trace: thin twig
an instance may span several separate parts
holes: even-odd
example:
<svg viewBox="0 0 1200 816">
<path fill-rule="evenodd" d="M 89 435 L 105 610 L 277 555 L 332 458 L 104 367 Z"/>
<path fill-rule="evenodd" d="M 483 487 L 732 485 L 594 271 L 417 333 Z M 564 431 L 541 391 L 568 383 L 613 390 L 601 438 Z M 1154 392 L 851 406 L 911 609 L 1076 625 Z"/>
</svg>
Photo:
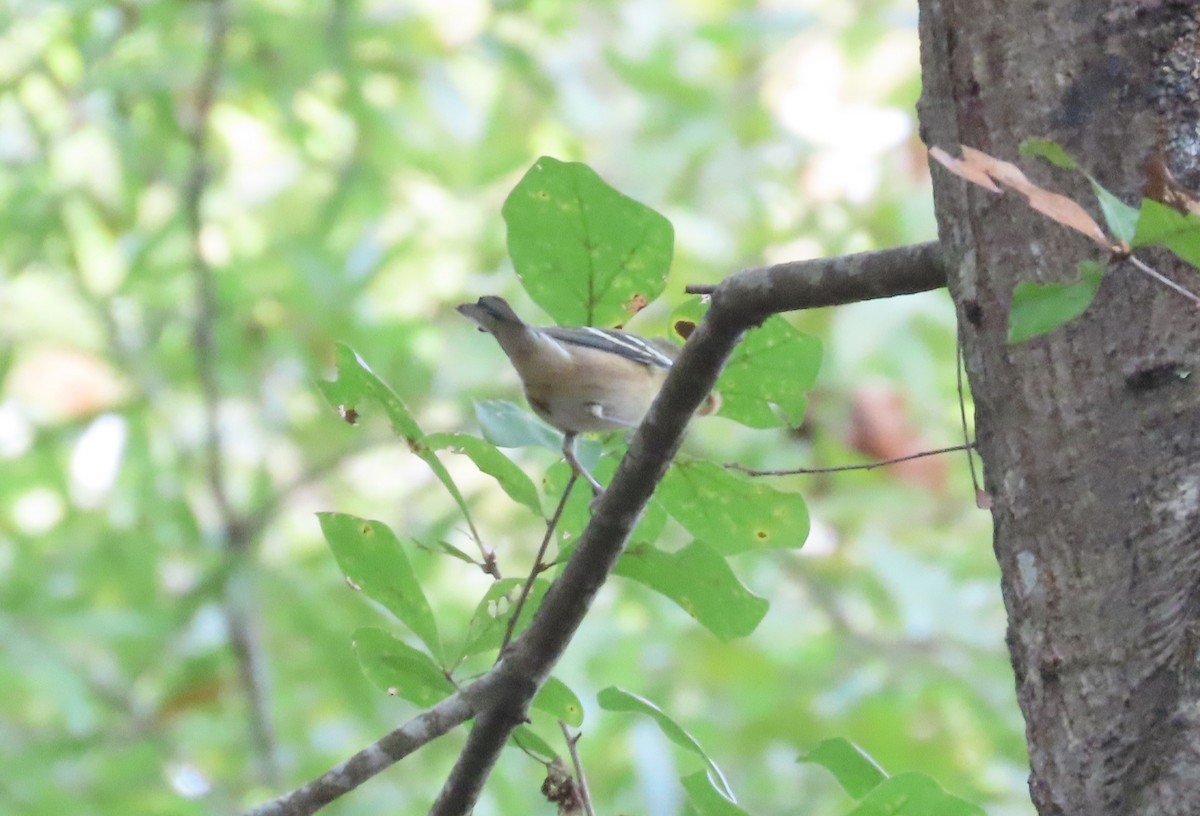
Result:
<svg viewBox="0 0 1200 816">
<path fill-rule="evenodd" d="M 500 650 L 501 656 L 511 640 L 518 620 L 536 579 L 544 570 L 543 560 L 550 541 L 563 513 L 567 502 L 575 485 L 579 478 L 579 473 L 573 470 L 554 513 L 547 524 L 547 529 L 536 555 L 533 565 L 520 593 L 512 614 L 509 619 Z"/>
<path fill-rule="evenodd" d="M 196 91 L 194 119 L 189 136 L 191 154 L 182 197 L 182 208 L 188 231 L 196 302 L 193 336 L 196 370 L 203 409 L 207 483 L 221 521 L 224 547 L 229 558 L 241 558 L 251 539 L 232 505 L 225 477 L 224 447 L 220 424 L 222 396 L 219 387 L 216 324 L 219 318 L 218 288 L 214 271 L 204 255 L 202 203 L 210 176 L 209 131 L 211 116 L 223 70 L 229 22 L 227 0 L 209 0 L 205 61 Z M 280 774 L 273 726 L 270 719 L 263 653 L 255 622 L 257 618 L 252 593 L 227 583 L 224 611 L 230 646 L 238 666 L 238 676 L 250 710 L 247 720 L 251 741 L 267 782 L 273 784 Z"/>
<path fill-rule="evenodd" d="M 190 136 L 191 156 L 183 194 L 183 207 L 191 248 L 191 265 L 196 293 L 197 309 L 193 327 L 193 337 L 197 372 L 204 408 L 207 472 L 211 492 L 224 518 L 232 517 L 232 512 L 224 477 L 222 436 L 219 425 L 220 394 L 218 381 L 215 330 L 219 307 L 215 275 L 204 254 L 202 243 L 203 219 L 201 208 L 209 177 L 208 133 L 212 108 L 216 97 L 216 88 L 222 72 L 228 23 L 226 0 L 211 0 L 208 24 L 207 57 L 196 93 L 196 107 Z"/>
<path fill-rule="evenodd" d="M 595 816 L 586 779 L 576 745 L 583 734 L 572 735 L 567 724 L 560 720 L 559 725 L 568 748 L 574 770 L 580 801 L 586 816 Z"/>
<path fill-rule="evenodd" d="M 970 474 L 977 504 L 979 504 L 983 493 L 977 477 L 973 453 L 974 445 L 971 441 L 966 413 L 964 383 L 963 376 L 965 365 L 965 360 L 963 352 L 963 333 L 962 322 L 960 319 L 956 336 L 956 383 L 961 425 L 964 443 L 968 444 L 966 452 Z"/>
<path fill-rule="evenodd" d="M 802 468 L 771 470 L 762 470 L 750 468 L 737 463 L 725 463 L 725 467 L 754 477 L 767 476 L 802 475 L 822 474 L 873 469 L 912 460 L 953 452 L 973 449 L 976 445 L 972 442 L 961 444 L 863 464 L 813 468 Z"/>
<path fill-rule="evenodd" d="M 1191 291 L 1179 284 L 1171 280 L 1135 256 L 1129 255 L 1127 258 L 1137 269 L 1198 305 L 1200 305 L 1200 297 Z"/>
</svg>

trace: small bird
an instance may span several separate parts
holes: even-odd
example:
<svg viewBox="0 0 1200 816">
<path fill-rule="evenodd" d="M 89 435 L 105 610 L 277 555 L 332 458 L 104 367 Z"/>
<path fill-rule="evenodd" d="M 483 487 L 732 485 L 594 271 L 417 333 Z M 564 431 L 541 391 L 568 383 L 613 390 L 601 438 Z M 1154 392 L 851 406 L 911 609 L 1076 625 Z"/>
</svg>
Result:
<svg viewBox="0 0 1200 816">
<path fill-rule="evenodd" d="M 455 309 L 495 337 L 521 379 L 528 402 L 538 416 L 564 433 L 562 453 L 573 470 L 587 480 L 598 497 L 604 489 L 577 459 L 575 451 L 576 436 L 583 432 L 600 432 L 637 428 L 659 391 L 680 349 L 668 340 L 648 340 L 622 330 L 587 327 L 533 327 L 523 322 L 503 298 L 485 295 L 476 302 L 459 305 Z M 712 414 L 719 406 L 719 400 L 714 392 L 697 414 Z"/>
</svg>

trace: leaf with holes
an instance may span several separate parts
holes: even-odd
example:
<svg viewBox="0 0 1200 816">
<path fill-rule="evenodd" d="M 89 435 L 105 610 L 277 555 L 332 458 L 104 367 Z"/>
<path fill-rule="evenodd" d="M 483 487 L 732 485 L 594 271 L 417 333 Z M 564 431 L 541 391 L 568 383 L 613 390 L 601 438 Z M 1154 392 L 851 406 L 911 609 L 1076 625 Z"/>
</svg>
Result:
<svg viewBox="0 0 1200 816">
<path fill-rule="evenodd" d="M 577 728 L 582 725 L 584 716 L 583 708 L 581 702 L 571 689 L 564 683 L 551 675 L 532 701 L 532 707 L 547 713 L 573 727 Z"/>
<path fill-rule="evenodd" d="M 360 628 L 353 633 L 354 648 L 361 668 L 368 680 L 389 695 L 400 697 L 420 706 L 432 706 L 454 692 L 456 688 L 440 667 L 427 655 L 382 630 L 375 628 Z"/>
<path fill-rule="evenodd" d="M 781 317 L 773 316 L 751 331 L 735 349 L 716 386 L 721 399 L 720 415 L 753 428 L 767 428 L 799 425 L 807 408 L 807 393 L 815 382 L 822 356 L 822 346 L 819 339 L 797 330 Z M 698 299 L 684 303 L 673 311 L 670 321 L 677 336 L 681 325 L 698 323 L 707 309 Z"/>
<path fill-rule="evenodd" d="M 510 618 L 520 595 L 525 578 L 508 578 L 496 581 L 491 585 L 479 603 L 471 620 L 461 653 L 462 658 L 500 647 Z M 526 627 L 540 604 L 548 587 L 548 582 L 539 579 L 535 581 L 522 609 L 520 618 L 514 630 L 514 637 Z"/>
<path fill-rule="evenodd" d="M 508 251 L 521 282 L 531 298 L 561 325 L 619 326 L 663 291 L 673 252 L 673 227 L 661 214 L 610 187 L 588 166 L 543 156 L 533 165 L 507 198 L 501 211 L 507 226 Z"/>
<path fill-rule="evenodd" d="M 668 471 L 660 486 L 658 497 L 667 511 L 694 536 L 710 545 L 720 554 L 727 555 L 767 548 L 800 548 L 808 536 L 809 520 L 805 503 L 799 494 L 779 491 L 760 481 L 736 474 L 712 462 L 679 457 Z"/>
<path fill-rule="evenodd" d="M 418 636 L 438 661 L 443 660 L 442 645 L 433 613 L 401 543 L 384 523 L 346 514 L 325 512 L 317 514 L 324 535 L 343 573 L 352 585 L 389 610 Z"/>
<path fill-rule="evenodd" d="M 668 597 L 720 639 L 726 641 L 751 634 L 765 615 L 769 605 L 766 600 L 750 592 L 740 581 L 723 557 L 704 542 L 695 541 L 678 552 L 668 553 L 647 543 L 632 543 L 622 555 L 615 568 L 615 573 L 640 583 Z"/>
<path fill-rule="evenodd" d="M 427 464 L 455 502 L 474 535 L 474 529 L 466 502 L 447 470 L 434 453 L 424 443 L 424 434 L 399 396 L 371 370 L 349 346 L 339 343 L 336 348 L 337 376 L 334 381 L 321 381 L 317 385 L 327 401 L 345 417 L 359 417 L 365 403 L 373 402 L 382 408 L 390 420 L 395 433 L 406 442 L 410 450 Z"/>
<path fill-rule="evenodd" d="M 360 415 L 364 403 L 373 402 L 383 409 L 389 419 L 396 434 L 410 443 L 420 439 L 423 434 L 408 408 L 394 391 L 382 381 L 347 344 L 338 343 L 335 350 L 337 377 L 331 381 L 318 381 L 317 386 L 326 399 L 335 409 Z"/>
</svg>

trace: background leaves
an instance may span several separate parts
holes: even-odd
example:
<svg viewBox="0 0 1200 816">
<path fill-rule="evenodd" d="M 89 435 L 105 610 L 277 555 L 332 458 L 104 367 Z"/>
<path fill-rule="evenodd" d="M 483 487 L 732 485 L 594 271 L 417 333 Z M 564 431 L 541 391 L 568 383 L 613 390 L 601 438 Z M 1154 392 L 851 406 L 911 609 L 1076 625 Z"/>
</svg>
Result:
<svg viewBox="0 0 1200 816">
<path fill-rule="evenodd" d="M 140 5 L 42 4 L 2 13 L 0 83 L 0 467 L 1 810 L 33 814 L 231 814 L 276 790 L 248 733 L 243 674 L 225 611 L 244 602 L 262 664 L 281 778 L 300 781 L 324 771 L 417 710 L 364 677 L 353 638 L 367 627 L 423 652 L 423 640 L 347 584 L 313 514 L 333 510 L 391 528 L 433 610 L 448 657 L 495 622 L 483 604 L 493 579 L 446 552 L 481 558 L 459 507 L 409 441 L 428 433 L 477 433 L 476 401 L 525 401 L 491 338 L 476 332 L 452 307 L 490 292 L 509 298 L 522 314 L 539 314 L 507 258 L 503 202 L 539 155 L 587 162 L 608 185 L 666 215 L 674 227 L 674 261 L 663 296 L 637 315 L 612 314 L 640 334 L 666 336 L 686 283 L 714 283 L 740 268 L 933 238 L 927 171 L 911 118 L 918 91 L 916 21 L 911 2 L 767 7 L 735 2 L 671 8 L 646 2 L 471 4 L 299 4 L 230 3 L 228 47 L 211 120 L 202 248 L 214 271 L 223 468 L 242 549 L 236 552 L 211 494 L 196 364 L 193 252 L 182 211 L 209 5 L 171 1 Z M 725 557 L 743 587 L 772 604 L 751 635 L 723 643 L 666 597 L 624 579 L 609 583 L 558 673 L 585 706 L 584 758 L 601 812 L 675 814 L 687 807 L 687 752 L 672 753 L 654 723 L 591 711 L 598 690 L 616 683 L 658 703 L 716 754 L 747 812 L 790 812 L 799 789 L 814 816 L 841 816 L 852 804 L 827 771 L 788 760 L 834 734 L 855 740 L 888 768 L 917 767 L 995 816 L 1028 816 L 1027 773 L 985 515 L 972 511 L 966 474 L 953 465 L 943 486 L 931 489 L 895 471 L 769 482 L 789 499 L 802 492 L 814 532 L 802 551 L 784 547 Z M 821 341 L 825 358 L 799 430 L 751 430 L 722 416 L 694 421 L 685 448 L 692 457 L 764 467 L 836 464 L 861 457 L 863 393 L 902 392 L 895 414 L 933 447 L 956 442 L 952 307 L 942 294 L 788 316 L 787 324 Z M 540 538 L 541 521 L 465 455 L 427 448 L 457 486 L 504 577 L 524 576 Z M 424 812 L 458 751 L 449 739 L 433 743 L 337 806 L 344 813 Z M 375 398 L 357 402 L 358 424 L 345 424 L 315 386 L 361 364 L 392 390 L 419 430 L 399 428 Z M 525 816 L 541 807 L 527 756 L 507 750 L 480 809 Z M 559 438 L 509 445 L 488 434 L 551 504 Z M 699 537 L 659 512 L 661 551 L 675 554 Z M 487 667 L 495 653 L 483 648 L 458 667 L 465 677 Z M 561 752 L 555 729 L 536 723 L 537 734 Z"/>
</svg>

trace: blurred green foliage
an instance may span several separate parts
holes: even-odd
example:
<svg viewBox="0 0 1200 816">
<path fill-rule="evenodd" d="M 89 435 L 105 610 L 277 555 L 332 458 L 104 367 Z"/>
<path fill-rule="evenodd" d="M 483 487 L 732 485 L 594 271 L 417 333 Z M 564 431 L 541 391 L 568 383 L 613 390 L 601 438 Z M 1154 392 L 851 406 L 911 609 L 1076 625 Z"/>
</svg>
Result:
<svg viewBox="0 0 1200 816">
<path fill-rule="evenodd" d="M 358 352 L 427 434 L 478 431 L 474 400 L 517 399 L 519 391 L 498 350 L 451 311 L 454 304 L 488 293 L 508 296 L 522 314 L 536 314 L 506 258 L 502 203 L 538 155 L 585 161 L 614 187 L 668 216 L 674 228 L 675 259 L 664 296 L 629 325 L 641 334 L 664 334 L 685 283 L 716 281 L 740 267 L 932 238 L 926 168 L 910 110 L 917 94 L 915 8 L 908 2 L 758 4 L 746 2 L 253 2 L 232 4 L 210 126 L 201 229 L 194 248 L 186 217 L 199 83 L 208 58 L 209 2 L 105 3 L 10 3 L 0 32 L 0 633 L 0 812 L 229 814 L 315 776 L 418 711 L 373 685 L 359 668 L 404 631 L 346 582 L 322 538 L 318 510 L 379 520 L 395 533 L 463 673 L 485 670 L 497 637 L 491 578 L 446 553 L 480 557 L 461 513 L 423 461 L 373 414 L 347 425 L 320 395 L 340 341 Z M 843 814 L 855 805 L 827 771 L 795 760 L 831 736 L 853 740 L 890 772 L 919 771 L 999 816 L 1029 814 L 1024 754 L 986 515 L 974 509 L 961 460 L 915 468 L 776 480 L 770 487 L 804 493 L 813 528 L 807 546 L 732 557 L 736 580 L 771 606 L 752 636 L 723 642 L 660 594 L 623 578 L 609 585 L 556 673 L 583 705 L 581 753 L 601 812 L 679 814 L 702 759 L 675 749 L 656 726 L 601 711 L 596 693 L 617 685 L 653 701 L 706 747 L 749 813 Z M 791 316 L 790 324 L 821 339 L 825 359 L 800 430 L 751 430 L 719 417 L 695 422 L 687 447 L 693 456 L 770 468 L 867 460 L 898 444 L 945 445 L 957 439 L 952 308 L 943 293 Z M 459 485 L 473 522 L 506 578 L 525 575 L 540 539 L 541 521 L 507 492 L 445 438 L 446 452 L 423 448 Z M 462 744 L 462 730 L 434 743 L 327 810 L 331 813 L 424 812 Z M 537 792 L 544 770 L 521 751 L 507 750 L 477 813 L 553 813 Z M 215 357 L 198 345 L 196 249 L 216 284 Z M 536 486 L 560 491 L 565 475 L 554 450 L 522 448 L 511 456 Z M 199 369 L 215 373 L 222 493 L 214 491 Z M 663 557 L 683 558 L 684 530 L 661 514 Z M 536 732 L 550 738 L 562 698 L 532 713 Z M 586 517 L 586 497 L 560 530 L 566 550 Z M 510 414 L 493 432 L 531 433 Z M 261 717 L 252 716 L 246 687 L 258 687 Z"/>
</svg>

